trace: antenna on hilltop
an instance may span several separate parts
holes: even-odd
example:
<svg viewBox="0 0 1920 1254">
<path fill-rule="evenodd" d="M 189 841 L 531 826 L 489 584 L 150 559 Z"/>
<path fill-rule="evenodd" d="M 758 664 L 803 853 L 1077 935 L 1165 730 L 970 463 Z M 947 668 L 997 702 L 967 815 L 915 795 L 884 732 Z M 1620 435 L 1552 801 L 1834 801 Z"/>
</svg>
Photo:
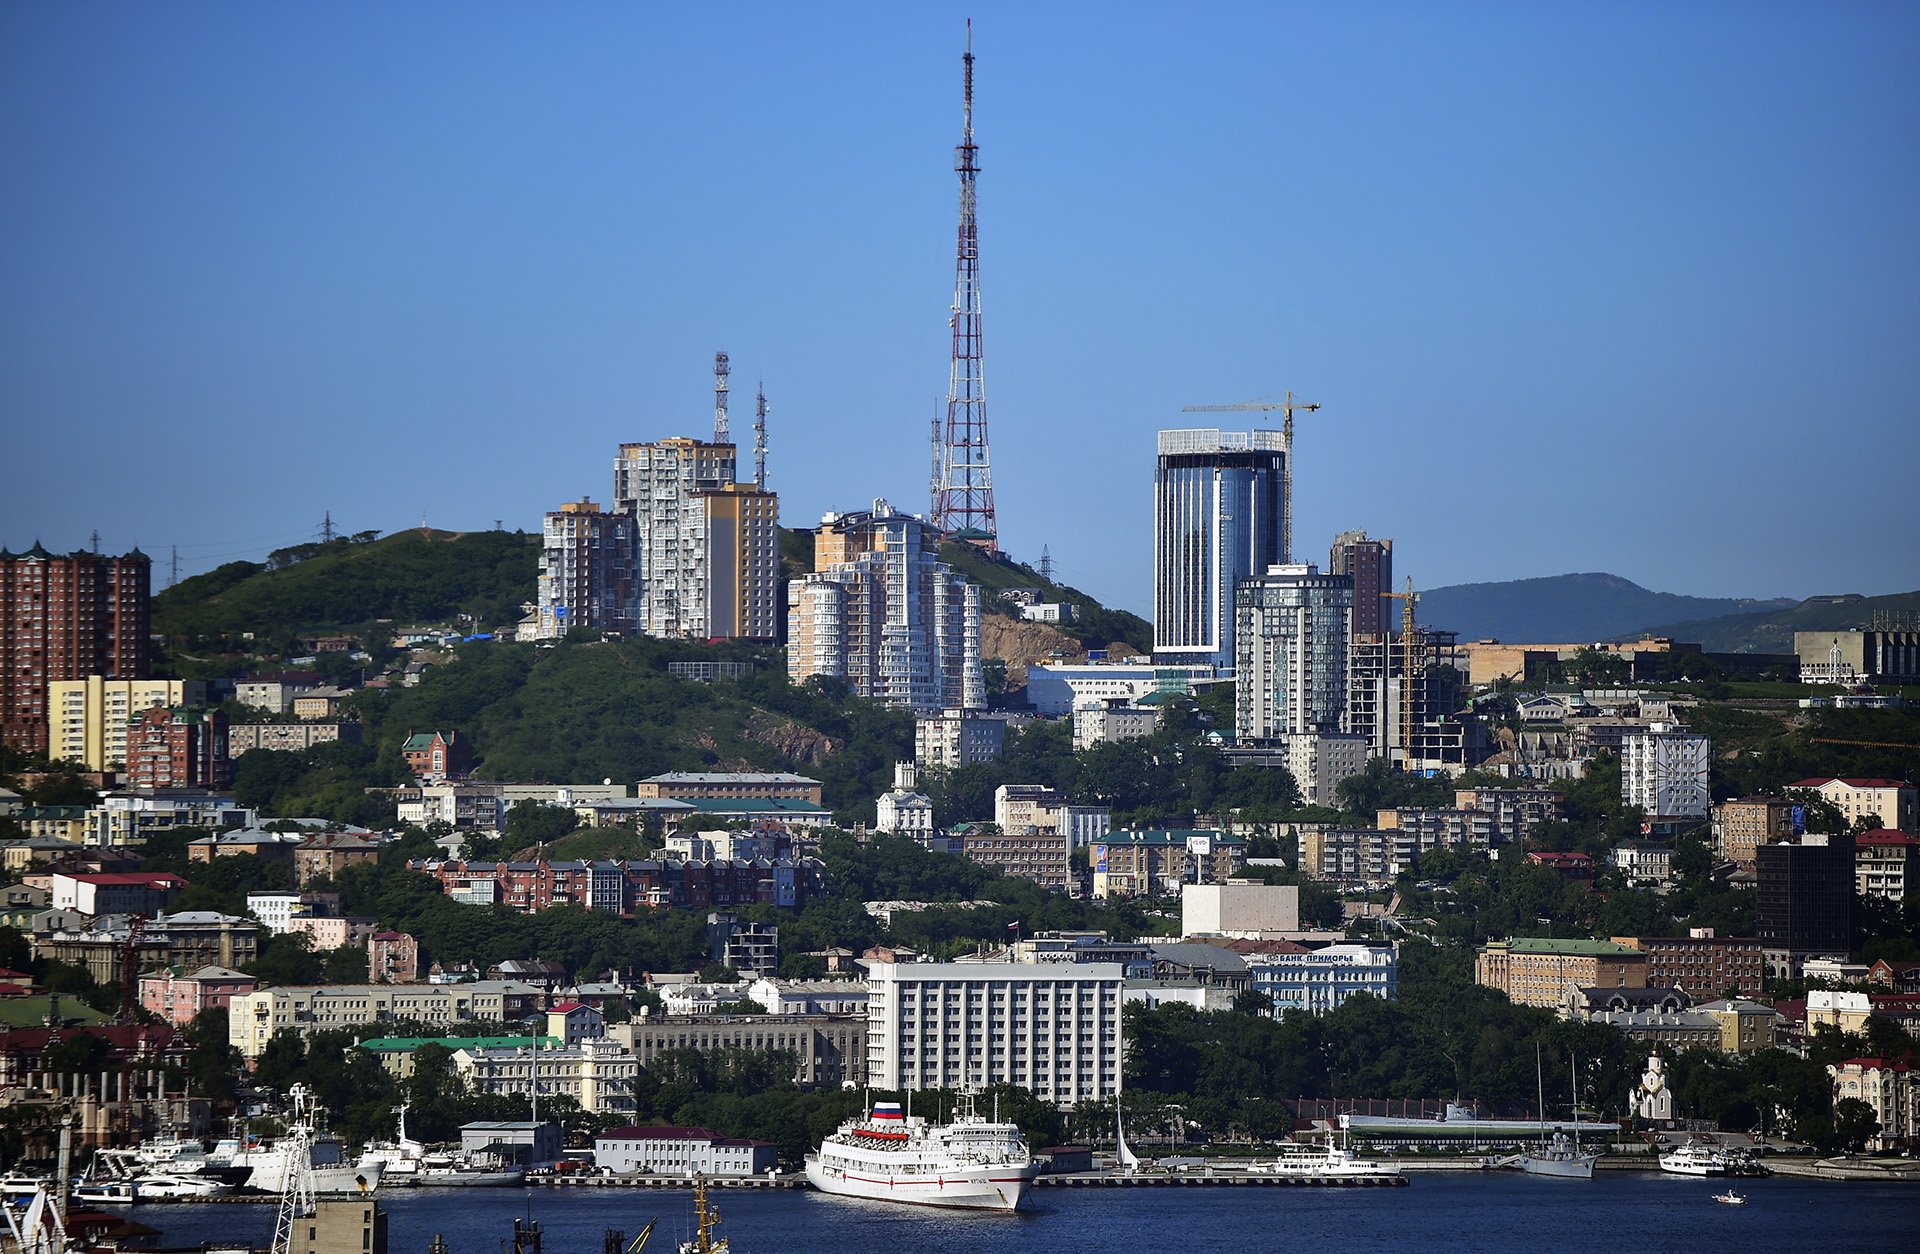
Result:
<svg viewBox="0 0 1920 1254">
<path fill-rule="evenodd" d="M 1053 583 L 1053 569 L 1048 546 L 1043 544 L 1043 549 L 1038 566 L 1038 572 L 1047 583 Z"/>
<path fill-rule="evenodd" d="M 956 287 L 950 323 L 952 349 L 945 438 L 934 504 L 933 526 L 949 535 L 997 554 L 997 528 L 988 444 L 975 185 L 979 168 L 973 130 L 973 57 L 969 19 L 964 57 L 963 137 L 956 149 L 955 170 L 959 177 L 959 214 L 956 259 Z"/>
<path fill-rule="evenodd" d="M 179 557 L 177 545 L 172 546 L 168 587 L 174 587 L 179 581 Z"/>
<path fill-rule="evenodd" d="M 755 464 L 754 483 L 756 491 L 765 491 L 767 442 L 766 421 L 769 410 L 762 382 L 757 385 L 754 431 L 754 450 Z"/>
<path fill-rule="evenodd" d="M 320 536 L 323 544 L 330 544 L 336 537 L 336 531 L 331 521 L 330 510 L 324 513 Z M 425 525 L 423 516 L 423 527 Z"/>
<path fill-rule="evenodd" d="M 728 354 L 723 351 L 715 353 L 715 393 L 714 444 L 724 444 L 730 442 L 728 411 L 728 378 L 730 371 Z"/>
</svg>

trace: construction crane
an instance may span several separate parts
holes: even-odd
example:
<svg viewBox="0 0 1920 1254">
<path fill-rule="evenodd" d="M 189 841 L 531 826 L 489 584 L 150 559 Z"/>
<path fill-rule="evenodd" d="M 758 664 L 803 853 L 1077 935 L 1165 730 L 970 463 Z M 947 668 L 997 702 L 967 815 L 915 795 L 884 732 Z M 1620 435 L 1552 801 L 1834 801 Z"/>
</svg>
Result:
<svg viewBox="0 0 1920 1254">
<path fill-rule="evenodd" d="M 1321 406 L 1317 403 L 1296 402 L 1290 389 L 1281 401 L 1258 402 L 1218 405 L 1191 405 L 1183 407 L 1183 412 L 1199 412 L 1282 411 L 1284 415 L 1283 436 L 1285 459 L 1283 467 L 1283 509 L 1281 549 L 1283 563 L 1292 564 L 1293 461 L 1293 416 L 1296 411 L 1309 412 L 1318 410 Z"/>
<path fill-rule="evenodd" d="M 138 988 L 141 963 L 141 953 L 147 920 L 145 914 L 135 913 L 129 919 L 127 937 L 121 949 L 121 995 L 117 1021 L 123 1023 L 136 1022 L 140 1007 L 140 1000 Z"/>
<path fill-rule="evenodd" d="M 1410 576 L 1407 576 L 1405 592 L 1382 592 L 1382 596 L 1403 601 L 1401 638 L 1403 652 L 1401 690 L 1401 740 L 1403 752 L 1403 767 L 1411 772 L 1413 743 L 1412 688 L 1415 654 L 1415 641 L 1418 630 L 1415 617 L 1415 611 L 1420 595 L 1414 590 Z"/>
</svg>

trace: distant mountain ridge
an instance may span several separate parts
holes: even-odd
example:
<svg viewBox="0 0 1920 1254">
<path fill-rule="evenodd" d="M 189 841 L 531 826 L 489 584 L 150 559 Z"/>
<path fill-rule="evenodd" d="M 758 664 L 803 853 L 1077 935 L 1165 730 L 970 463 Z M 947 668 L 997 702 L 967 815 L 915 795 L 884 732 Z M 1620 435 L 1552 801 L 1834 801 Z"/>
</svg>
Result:
<svg viewBox="0 0 1920 1254">
<path fill-rule="evenodd" d="M 1870 597 L 1815 597 L 1780 608 L 1768 608 L 1730 615 L 1658 626 L 1652 629 L 1655 634 L 1702 644 L 1708 652 L 1793 653 L 1793 632 L 1802 631 L 1840 630 L 1875 626 L 1876 617 L 1890 620 L 1896 629 L 1911 630 L 1920 619 L 1920 591 Z"/>
<path fill-rule="evenodd" d="M 1793 599 L 1707 598 L 1651 591 L 1615 574 L 1580 573 L 1518 580 L 1448 586 L 1421 592 L 1417 616 L 1424 625 L 1458 632 L 1462 640 L 1496 639 L 1508 642 L 1594 642 L 1638 634 L 1662 624 L 1684 623 L 1791 608 L 1798 604 Z"/>
</svg>

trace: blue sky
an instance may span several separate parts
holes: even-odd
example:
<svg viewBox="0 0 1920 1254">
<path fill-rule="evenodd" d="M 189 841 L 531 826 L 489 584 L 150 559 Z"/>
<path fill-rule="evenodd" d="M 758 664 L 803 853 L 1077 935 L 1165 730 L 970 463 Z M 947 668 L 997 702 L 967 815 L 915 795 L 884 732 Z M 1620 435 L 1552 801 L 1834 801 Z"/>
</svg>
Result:
<svg viewBox="0 0 1920 1254">
<path fill-rule="evenodd" d="M 1319 561 L 1338 529 L 1390 535 L 1418 587 L 1604 569 L 1665 592 L 1763 596 L 1920 588 L 1913 501 L 1920 441 L 1911 375 L 1920 354 L 1920 7 L 1907 4 L 973 5 L 989 415 L 1002 544 L 1114 604 L 1148 606 L 1154 431 L 1217 422 L 1179 408 L 1294 392 L 1324 407 L 1299 419 L 1296 548 Z M 312 537 L 327 510 L 341 529 L 538 527 L 542 512 L 583 494 L 605 501 L 617 442 L 711 432 L 711 354 L 732 354 L 736 432 L 762 378 L 772 406 L 770 476 L 789 526 L 881 497 L 925 510 L 929 422 L 946 394 L 963 10 L 923 5 L 68 4 L 0 6 L 0 544 L 138 546 L 191 572 Z"/>
</svg>

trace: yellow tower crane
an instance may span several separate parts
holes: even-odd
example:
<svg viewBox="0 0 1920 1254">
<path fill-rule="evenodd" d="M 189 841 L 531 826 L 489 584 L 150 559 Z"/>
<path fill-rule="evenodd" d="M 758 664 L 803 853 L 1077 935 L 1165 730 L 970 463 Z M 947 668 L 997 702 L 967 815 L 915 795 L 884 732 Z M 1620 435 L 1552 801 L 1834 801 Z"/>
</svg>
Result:
<svg viewBox="0 0 1920 1254">
<path fill-rule="evenodd" d="M 1414 613 L 1420 596 L 1414 589 L 1410 576 L 1407 576 L 1405 592 L 1383 592 L 1382 596 L 1403 601 L 1401 638 L 1403 654 L 1400 702 L 1403 769 L 1411 770 L 1413 745 L 1412 688 L 1418 629 Z"/>
<path fill-rule="evenodd" d="M 1318 410 L 1321 406 L 1317 403 L 1296 402 L 1290 389 L 1281 401 L 1260 401 L 1235 404 L 1183 406 L 1183 412 L 1199 412 L 1282 411 L 1284 415 L 1283 438 L 1285 460 L 1283 466 L 1283 513 L 1281 539 L 1282 562 L 1291 564 L 1293 560 L 1292 542 L 1293 480 L 1293 416 L 1296 411 L 1309 412 Z"/>
</svg>

